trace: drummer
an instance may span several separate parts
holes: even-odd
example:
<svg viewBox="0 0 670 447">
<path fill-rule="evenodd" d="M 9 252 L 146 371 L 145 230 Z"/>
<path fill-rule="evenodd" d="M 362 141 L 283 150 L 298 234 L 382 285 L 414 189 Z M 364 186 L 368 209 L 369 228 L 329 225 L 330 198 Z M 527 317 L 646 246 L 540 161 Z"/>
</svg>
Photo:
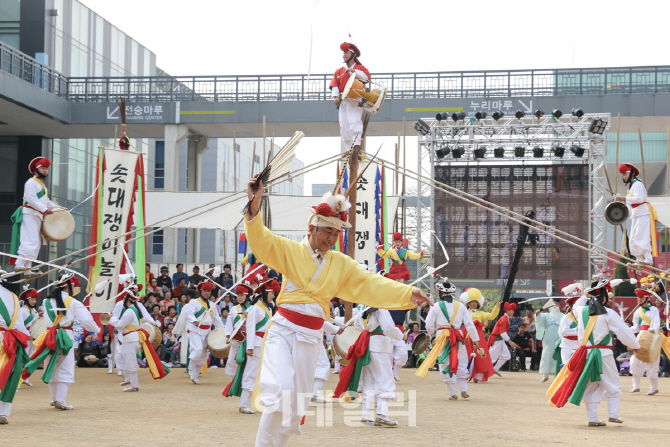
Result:
<svg viewBox="0 0 670 447">
<path fill-rule="evenodd" d="M 137 373 L 137 352 L 144 347 L 141 343 L 138 331 L 141 322 L 152 324 L 159 328 L 161 324 L 153 320 L 144 306 L 137 303 L 142 300 L 139 293 L 143 285 L 131 283 L 125 287 L 124 296 L 122 300 L 116 303 L 109 323 L 122 335 L 123 339 L 121 347 L 121 364 L 124 380 L 119 384 L 122 386 L 130 385 L 130 387 L 123 389 L 123 392 L 135 392 L 139 391 L 139 385 Z"/>
<path fill-rule="evenodd" d="M 632 329 L 634 333 L 640 333 L 649 332 L 653 334 L 659 333 L 660 325 L 660 314 L 657 308 L 651 304 L 650 299 L 654 294 L 650 291 L 642 289 L 636 289 L 638 308 L 633 317 L 633 324 Z M 633 378 L 633 388 L 629 391 L 632 393 L 640 392 L 641 378 L 645 372 L 650 382 L 650 390 L 645 394 L 650 396 L 658 393 L 658 377 L 660 361 L 660 355 L 653 363 L 647 363 L 639 360 L 636 354 L 632 356 L 630 363 L 630 372 Z"/>
<path fill-rule="evenodd" d="M 42 316 L 42 313 L 36 310 L 36 305 L 39 294 L 36 289 L 31 288 L 27 288 L 19 295 L 19 301 L 24 304 L 21 308 L 19 317 L 22 320 L 27 331 L 31 334 L 26 351 L 29 356 L 35 351 L 35 347 L 33 343 L 34 339 L 32 335 L 31 328 L 36 321 Z M 31 387 L 32 385 L 27 379 L 22 382 L 27 386 Z"/>
<path fill-rule="evenodd" d="M 32 261 L 37 259 L 40 249 L 42 220 L 44 216 L 52 214 L 54 209 L 60 207 L 49 200 L 46 187 L 43 182 L 48 177 L 51 161 L 45 157 L 39 157 L 32 160 L 29 165 L 29 172 L 34 175 L 25 183 L 24 188 L 23 204 L 14 213 L 11 218 L 13 223 L 12 234 L 11 253 L 27 259 L 10 258 L 9 264 L 15 264 L 15 272 L 21 272 L 30 271 L 24 275 L 28 279 L 41 275 L 36 267 L 31 270 Z"/>
<path fill-rule="evenodd" d="M 231 343 L 231 345 L 225 371 L 229 376 L 234 377 L 239 366 L 235 360 L 237 356 L 237 352 L 240 345 L 244 339 L 244 334 L 245 326 L 243 325 L 231 341 L 231 337 L 235 327 L 242 318 L 246 318 L 246 311 L 251 306 L 248 297 L 253 291 L 249 285 L 245 283 L 237 286 L 235 291 L 237 304 L 231 308 L 226 323 L 226 343 Z"/>
<path fill-rule="evenodd" d="M 196 288 L 200 293 L 200 298 L 190 301 L 186 308 L 186 316 L 188 323 L 189 342 L 188 349 L 188 369 L 191 380 L 194 384 L 199 385 L 199 376 L 202 366 L 206 367 L 208 355 L 207 342 L 207 337 L 211 331 L 212 326 L 218 328 L 224 326 L 219 314 L 218 309 L 213 301 L 212 293 L 213 285 L 209 282 L 203 282 Z"/>
<path fill-rule="evenodd" d="M 362 106 L 344 100 L 341 96 L 349 79 L 352 74 L 363 83 L 367 83 L 371 77 L 369 71 L 360 63 L 359 58 L 361 53 L 355 44 L 347 43 L 341 43 L 340 48 L 343 53 L 343 59 L 345 66 L 340 68 L 336 71 L 330 84 L 331 94 L 336 106 L 339 106 L 339 120 L 341 136 L 344 145 L 348 149 L 355 145 L 360 149 L 363 130 L 362 115 Z"/>
<path fill-rule="evenodd" d="M 274 300 L 281 287 L 277 281 L 273 279 L 261 283 L 256 289 L 247 312 L 246 328 L 248 328 L 246 337 L 239 347 L 239 353 L 234 361 L 239 365 L 233 379 L 223 393 L 225 397 L 240 396 L 239 407 L 239 413 L 250 414 L 256 413 L 249 406 L 249 400 L 252 393 L 258 372 L 258 365 L 262 340 L 269 325 L 272 316 L 269 306 Z"/>
</svg>

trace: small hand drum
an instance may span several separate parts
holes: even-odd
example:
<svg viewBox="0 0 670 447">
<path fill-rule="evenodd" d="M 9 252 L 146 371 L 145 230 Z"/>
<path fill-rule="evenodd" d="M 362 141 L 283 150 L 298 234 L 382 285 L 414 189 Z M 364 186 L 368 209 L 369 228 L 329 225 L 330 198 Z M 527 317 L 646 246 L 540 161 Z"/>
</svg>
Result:
<svg viewBox="0 0 670 447">
<path fill-rule="evenodd" d="M 608 204 L 605 209 L 604 216 L 609 223 L 613 225 L 623 225 L 629 217 L 629 212 L 628 208 L 624 203 L 615 201 Z"/>
<path fill-rule="evenodd" d="M 60 208 L 58 209 L 54 209 L 52 214 L 44 216 L 41 231 L 45 238 L 50 241 L 57 241 L 57 242 L 65 240 L 74 232 L 75 226 L 75 222 L 73 216 L 65 209 Z"/>
</svg>

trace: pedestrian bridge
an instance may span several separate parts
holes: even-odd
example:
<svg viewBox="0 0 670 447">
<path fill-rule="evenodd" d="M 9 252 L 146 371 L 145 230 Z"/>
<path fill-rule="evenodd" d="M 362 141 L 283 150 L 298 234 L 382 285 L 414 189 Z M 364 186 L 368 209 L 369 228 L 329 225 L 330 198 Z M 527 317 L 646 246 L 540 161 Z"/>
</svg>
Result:
<svg viewBox="0 0 670 447">
<path fill-rule="evenodd" d="M 332 75 L 185 76 L 173 77 L 68 78 L 0 41 L 0 135 L 37 135 L 49 138 L 110 138 L 121 121 L 116 99 L 124 96 L 127 104 L 128 132 L 131 137 L 164 138 L 166 124 L 184 124 L 193 133 L 214 137 L 249 137 L 262 135 L 261 123 L 265 115 L 268 135 L 288 138 L 297 128 L 311 136 L 339 136 L 337 111 L 330 97 L 329 86 Z M 368 135 L 394 135 L 402 131 L 403 120 L 409 121 L 407 132 L 412 133 L 413 121 L 442 111 L 467 113 L 503 111 L 507 116 L 521 109 L 529 115 L 539 108 L 549 114 L 555 107 L 566 113 L 576 106 L 589 113 L 604 112 L 623 116 L 621 131 L 636 131 L 642 116 L 646 127 L 657 125 L 664 132 L 668 122 L 663 117 L 670 116 L 670 66 L 632 67 L 413 73 L 373 73 L 372 80 L 387 88 L 387 99 L 380 112 L 373 116 Z"/>
</svg>

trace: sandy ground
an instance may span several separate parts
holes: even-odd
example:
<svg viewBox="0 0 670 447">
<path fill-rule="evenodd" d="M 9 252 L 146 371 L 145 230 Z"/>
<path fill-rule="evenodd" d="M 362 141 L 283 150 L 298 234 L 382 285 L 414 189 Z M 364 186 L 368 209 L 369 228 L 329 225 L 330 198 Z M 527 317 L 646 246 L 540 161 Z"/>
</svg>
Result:
<svg viewBox="0 0 670 447">
<path fill-rule="evenodd" d="M 437 372 L 430 372 L 425 381 L 413 375 L 414 370 L 402 369 L 398 390 L 408 399 L 410 392 L 416 392 L 416 422 L 412 424 L 410 400 L 393 409 L 404 413 L 391 417 L 400 421 L 398 429 L 363 426 L 357 422 L 360 418 L 360 406 L 346 409 L 337 403 L 326 409 L 323 404 L 309 408 L 316 412 L 307 417 L 303 436 L 292 438 L 291 446 L 322 446 L 329 440 L 344 442 L 353 435 L 355 444 L 372 447 L 444 445 L 479 446 L 513 446 L 576 445 L 583 442 L 612 446 L 657 444 L 670 433 L 667 415 L 670 411 L 670 378 L 660 378 L 660 394 L 646 397 L 643 393 L 629 394 L 630 377 L 622 377 L 623 390 L 621 416 L 625 421 L 624 425 L 611 424 L 601 428 L 587 428 L 584 408 L 569 405 L 562 409 L 550 408 L 544 395 L 549 385 L 539 383 L 540 375 L 533 372 L 505 373 L 503 378 L 493 378 L 489 383 L 470 386 L 471 399 L 448 402 L 447 388 L 439 380 Z M 140 393 L 122 393 L 117 374 L 108 375 L 106 369 L 76 369 L 76 383 L 70 389 L 67 402 L 75 407 L 74 411 L 58 411 L 49 406 L 50 399 L 47 386 L 39 380 L 42 370 L 33 375 L 33 388 L 23 387 L 17 394 L 8 425 L 0 426 L 3 445 L 39 445 L 62 446 L 85 445 L 110 446 L 253 446 L 260 414 L 244 415 L 237 411 L 238 400 L 222 398 L 221 392 L 229 380 L 222 369 L 214 369 L 201 378 L 202 386 L 192 385 L 183 369 L 175 369 L 163 380 L 153 381 L 146 370 L 140 370 Z M 332 390 L 338 377 L 333 374 L 325 387 Z M 601 419 L 607 417 L 605 400 L 600 405 Z M 648 381 L 643 379 L 643 392 L 648 388 Z"/>
</svg>

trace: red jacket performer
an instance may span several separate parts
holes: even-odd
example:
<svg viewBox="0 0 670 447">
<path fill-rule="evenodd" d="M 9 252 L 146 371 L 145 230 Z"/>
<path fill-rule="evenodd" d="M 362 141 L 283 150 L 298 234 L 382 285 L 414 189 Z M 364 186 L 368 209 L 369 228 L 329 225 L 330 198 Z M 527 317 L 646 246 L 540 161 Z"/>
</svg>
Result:
<svg viewBox="0 0 670 447">
<path fill-rule="evenodd" d="M 505 313 L 496 323 L 488 339 L 489 352 L 495 373 L 500 376 L 499 370 L 507 361 L 511 359 L 511 355 L 506 343 L 509 342 L 510 338 L 508 334 L 509 328 L 509 318 L 513 315 L 517 304 L 508 302 L 504 304 L 503 309 Z"/>
<path fill-rule="evenodd" d="M 346 43 L 341 43 L 340 48 L 343 52 L 343 58 L 345 66 L 340 68 L 336 71 L 330 84 L 331 93 L 335 103 L 339 108 L 339 118 L 341 137 L 347 149 L 354 145 L 360 146 L 363 129 L 362 116 L 362 110 L 361 106 L 348 101 L 344 101 L 342 97 L 345 87 L 353 73 L 362 83 L 367 83 L 371 77 L 369 71 L 362 65 L 358 59 L 361 54 L 359 49 L 354 44 Z"/>
</svg>

